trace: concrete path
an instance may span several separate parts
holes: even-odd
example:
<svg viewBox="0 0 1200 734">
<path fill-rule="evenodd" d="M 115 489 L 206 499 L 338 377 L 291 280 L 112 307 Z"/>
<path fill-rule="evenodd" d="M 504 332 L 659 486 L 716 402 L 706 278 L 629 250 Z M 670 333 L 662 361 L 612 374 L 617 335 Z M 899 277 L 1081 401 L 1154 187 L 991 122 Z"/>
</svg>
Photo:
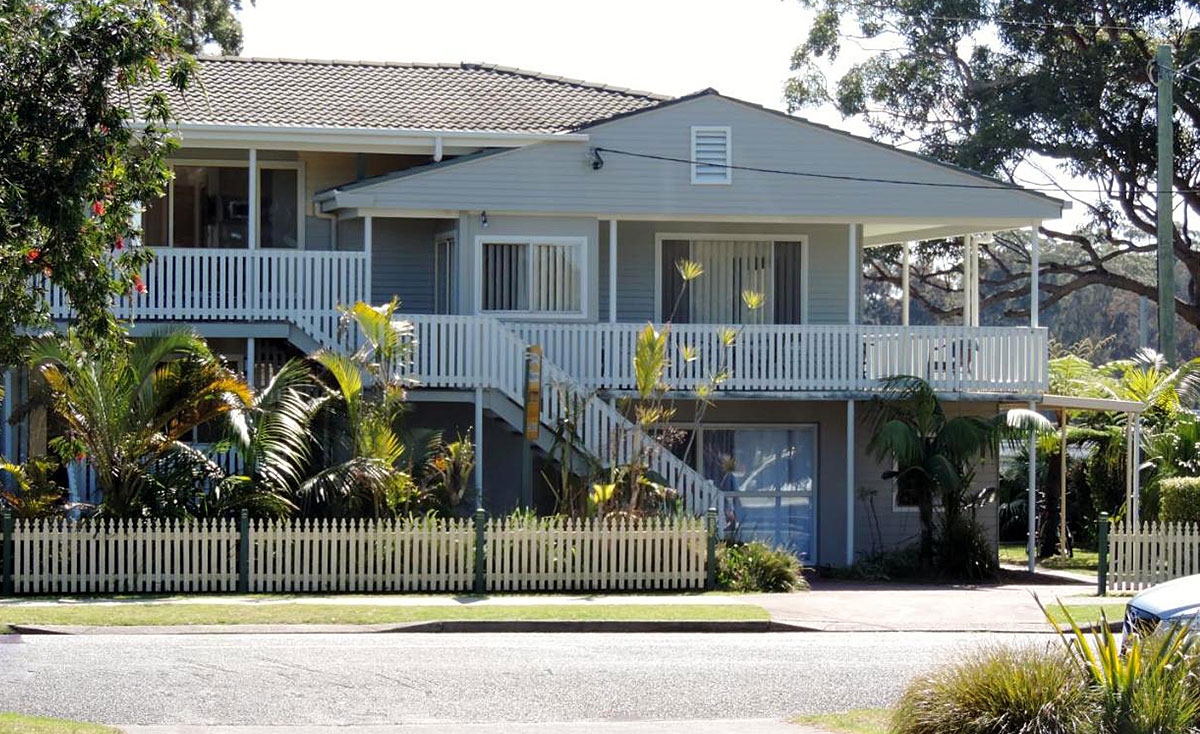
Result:
<svg viewBox="0 0 1200 734">
<path fill-rule="evenodd" d="M 878 584 L 855 582 L 817 581 L 810 593 L 775 595 L 747 595 L 741 598 L 766 608 L 774 621 L 825 631 L 996 632 L 1051 632 L 1033 593 L 1048 607 L 1061 598 L 1066 603 L 1090 602 L 1086 595 L 1094 592 L 1094 588 L 1084 584 L 969 586 Z"/>
<path fill-rule="evenodd" d="M 456 723 L 448 722 L 398 725 L 312 726 L 133 726 L 120 727 L 127 734 L 346 734 L 350 729 L 356 734 L 679 734 L 728 734 L 732 731 L 741 734 L 825 734 L 823 730 L 774 719 L 720 719 L 712 720 L 633 721 L 621 722 L 599 721 L 536 723 Z"/>
</svg>

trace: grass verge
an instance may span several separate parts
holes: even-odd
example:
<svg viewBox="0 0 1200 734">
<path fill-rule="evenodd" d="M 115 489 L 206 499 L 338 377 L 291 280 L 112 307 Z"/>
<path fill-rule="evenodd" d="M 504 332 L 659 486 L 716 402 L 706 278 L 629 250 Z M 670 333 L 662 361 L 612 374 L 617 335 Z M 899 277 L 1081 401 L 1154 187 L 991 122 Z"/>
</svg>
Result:
<svg viewBox="0 0 1200 734">
<path fill-rule="evenodd" d="M 887 734 L 890 727 L 891 711 L 887 709 L 858 709 L 845 712 L 799 716 L 792 719 L 794 723 L 810 726 L 838 734 Z"/>
<path fill-rule="evenodd" d="M 115 734 L 119 731 L 112 727 L 68 721 L 44 717 L 28 716 L 11 713 L 0 713 L 0 734 Z"/>
<path fill-rule="evenodd" d="M 1097 573 L 1099 565 L 1099 554 L 1095 551 L 1076 549 L 1072 556 L 1056 556 L 1040 560 L 1038 566 L 1045 569 L 1080 571 Z M 1019 565 L 1027 564 L 1027 557 L 1025 544 L 1001 544 L 999 552 L 999 560 L 1003 563 Z"/>
<path fill-rule="evenodd" d="M 1102 613 L 1110 623 L 1122 621 L 1125 613 L 1126 603 L 1118 602 L 1114 603 L 1080 604 L 1066 604 L 1067 611 L 1077 624 L 1084 626 L 1093 625 L 1101 622 Z M 1047 611 L 1055 623 L 1062 624 L 1068 623 L 1067 615 L 1057 603 L 1046 605 Z"/>
<path fill-rule="evenodd" d="M 240 604 L 172 604 L 127 602 L 118 604 L 82 604 L 65 606 L 37 606 L 15 605 L 0 606 L 0 623 L 35 625 L 120 626 L 228 625 L 247 624 L 370 624 L 442 621 L 756 621 L 769 619 L 766 611 L 757 605 L 743 604 L 627 605 L 618 604 L 445 606 L 403 606 L 283 603 L 258 605 Z"/>
</svg>

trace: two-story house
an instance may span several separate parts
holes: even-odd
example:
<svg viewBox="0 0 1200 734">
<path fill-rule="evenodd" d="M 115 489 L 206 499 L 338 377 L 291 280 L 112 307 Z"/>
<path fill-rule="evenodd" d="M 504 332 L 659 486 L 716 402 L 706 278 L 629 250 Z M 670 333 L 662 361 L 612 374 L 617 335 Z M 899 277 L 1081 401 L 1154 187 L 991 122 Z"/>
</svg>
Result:
<svg viewBox="0 0 1200 734">
<path fill-rule="evenodd" d="M 666 374 L 683 426 L 691 423 L 691 390 L 722 366 L 729 370 L 686 457 L 660 451 L 654 467 L 680 490 L 689 511 L 716 507 L 748 534 L 792 547 L 809 562 L 840 564 L 875 548 L 912 541 L 918 520 L 867 453 L 866 402 L 888 375 L 913 374 L 927 378 L 957 411 L 994 414 L 1002 403 L 1038 401 L 1047 387 L 1047 336 L 1038 324 L 1035 286 L 1029 326 L 1002 328 L 979 326 L 976 241 L 994 231 L 1025 230 L 1036 259 L 1038 222 L 1059 217 L 1065 204 L 1049 197 L 709 90 L 672 98 L 488 65 L 209 58 L 199 61 L 200 86 L 174 103 L 182 139 L 169 194 L 144 209 L 145 241 L 158 255 L 144 276 L 148 291 L 132 305 L 138 331 L 171 323 L 192 325 L 251 375 L 294 354 L 338 346 L 336 305 L 362 299 L 378 304 L 398 295 L 404 318 L 416 323 L 414 422 L 452 430 L 473 429 L 481 467 L 475 482 L 489 511 L 507 512 L 520 502 L 526 345 L 544 350 L 541 449 L 564 409 L 557 386 L 595 396 L 578 420 L 583 446 L 605 461 L 615 454 L 625 422 L 612 401 L 633 390 L 633 338 L 648 323 L 671 321 L 672 350 L 686 343 L 696 357 L 673 360 Z M 969 239 L 964 272 L 965 323 L 956 326 L 862 325 L 862 258 L 865 248 L 960 235 Z M 685 286 L 675 262 L 697 261 L 705 273 Z M 20 454 L 27 429 L 6 430 L 6 454 Z M 763 306 L 749 310 L 740 296 L 746 289 L 764 294 Z M 721 324 L 739 329 L 735 346 L 722 346 Z M 980 471 L 981 487 L 996 484 L 996 468 Z"/>
</svg>

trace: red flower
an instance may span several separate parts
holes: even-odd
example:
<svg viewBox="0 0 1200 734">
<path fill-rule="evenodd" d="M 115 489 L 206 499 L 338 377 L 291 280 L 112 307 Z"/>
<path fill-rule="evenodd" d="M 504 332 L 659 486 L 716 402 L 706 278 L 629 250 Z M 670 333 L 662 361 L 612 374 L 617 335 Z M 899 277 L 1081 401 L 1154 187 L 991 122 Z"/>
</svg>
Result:
<svg viewBox="0 0 1200 734">
<path fill-rule="evenodd" d="M 97 201 L 93 203 L 92 208 L 93 211 L 96 216 L 104 216 L 106 209 L 105 205 L 103 201 Z"/>
<path fill-rule="evenodd" d="M 43 272 L 44 276 L 48 278 L 52 276 L 52 271 L 50 267 L 44 267 Z"/>
<path fill-rule="evenodd" d="M 134 273 L 133 277 L 133 281 L 134 289 L 137 293 L 142 294 L 146 293 L 147 289 L 140 275 Z"/>
<path fill-rule="evenodd" d="M 40 256 L 40 251 L 36 249 L 27 252 L 26 257 L 27 263 L 31 264 L 35 262 Z"/>
<path fill-rule="evenodd" d="M 81 462 L 85 460 L 86 459 L 86 455 L 84 452 L 80 451 L 76 456 L 76 461 Z"/>
<path fill-rule="evenodd" d="M 123 250 L 124 246 L 124 237 L 119 235 L 116 240 L 114 246 L 117 251 Z"/>
</svg>

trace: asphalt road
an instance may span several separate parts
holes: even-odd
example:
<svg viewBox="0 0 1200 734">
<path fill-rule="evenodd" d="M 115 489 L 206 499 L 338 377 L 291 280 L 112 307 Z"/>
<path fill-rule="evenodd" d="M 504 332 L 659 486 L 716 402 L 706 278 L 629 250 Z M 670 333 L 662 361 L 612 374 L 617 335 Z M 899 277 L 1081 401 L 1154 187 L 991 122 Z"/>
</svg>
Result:
<svg viewBox="0 0 1200 734">
<path fill-rule="evenodd" d="M 766 718 L 889 704 L 912 676 L 945 659 L 982 644 L 1060 644 L 1052 636 L 933 633 L 776 633 L 772 634 L 377 634 L 321 635 L 44 636 L 0 638 L 0 711 L 59 716 L 108 724 L 368 724 Z"/>
</svg>

